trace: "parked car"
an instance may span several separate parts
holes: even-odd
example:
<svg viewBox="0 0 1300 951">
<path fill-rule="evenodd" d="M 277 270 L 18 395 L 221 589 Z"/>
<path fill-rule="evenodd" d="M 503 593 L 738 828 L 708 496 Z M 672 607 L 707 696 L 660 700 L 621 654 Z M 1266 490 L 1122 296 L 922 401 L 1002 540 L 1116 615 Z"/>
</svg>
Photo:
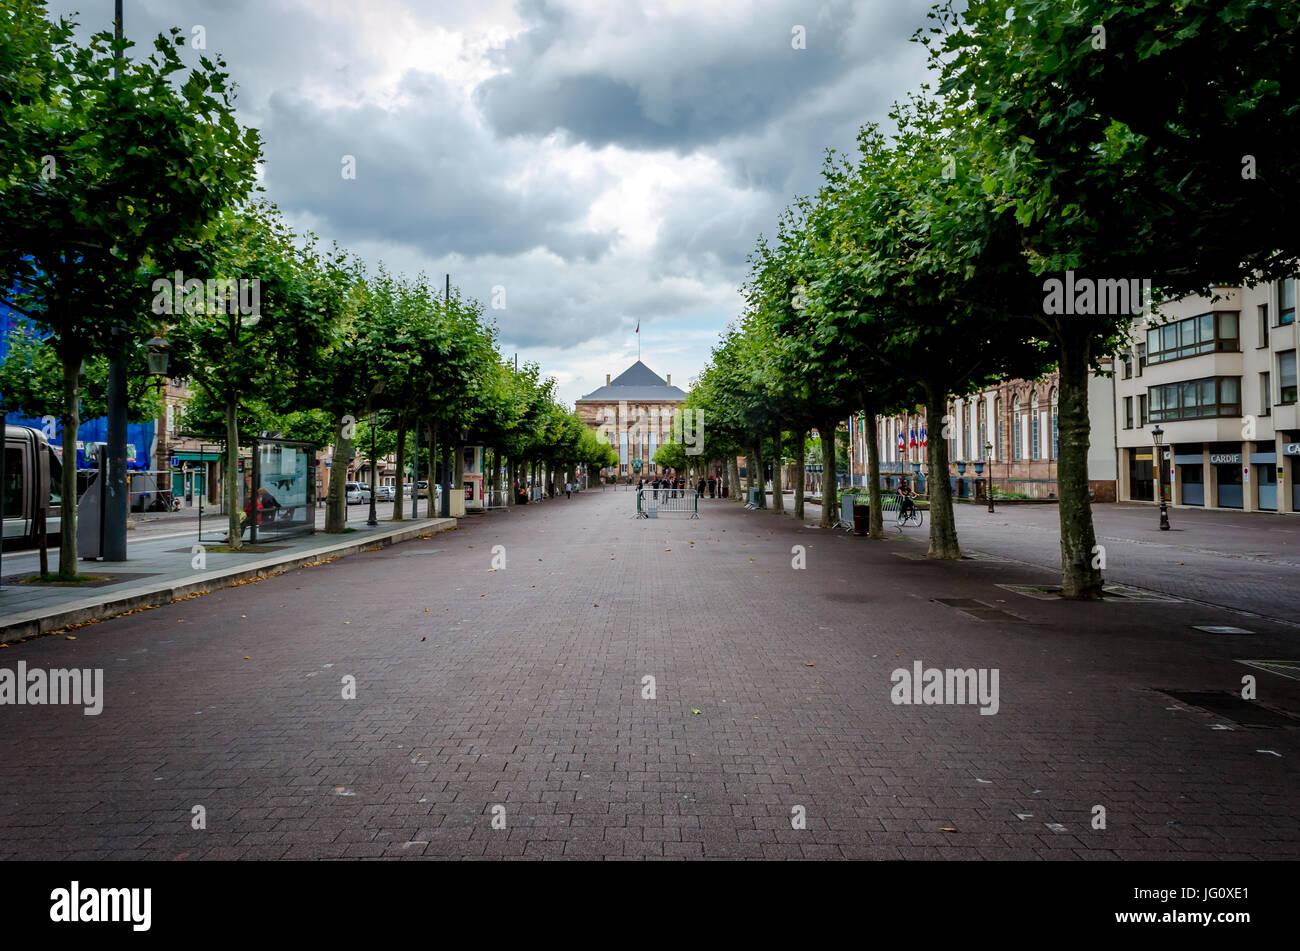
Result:
<svg viewBox="0 0 1300 951">
<path fill-rule="evenodd" d="M 394 486 L 388 485 L 381 485 L 376 488 L 375 498 L 377 502 L 390 502 L 395 500 L 396 490 Z"/>
<path fill-rule="evenodd" d="M 355 482 L 346 482 L 346 498 L 347 504 L 356 504 L 369 503 L 371 496 L 369 486 L 363 483 Z"/>
<path fill-rule="evenodd" d="M 429 484 L 427 480 L 420 480 L 418 483 L 418 498 L 427 499 L 429 490 Z"/>
</svg>

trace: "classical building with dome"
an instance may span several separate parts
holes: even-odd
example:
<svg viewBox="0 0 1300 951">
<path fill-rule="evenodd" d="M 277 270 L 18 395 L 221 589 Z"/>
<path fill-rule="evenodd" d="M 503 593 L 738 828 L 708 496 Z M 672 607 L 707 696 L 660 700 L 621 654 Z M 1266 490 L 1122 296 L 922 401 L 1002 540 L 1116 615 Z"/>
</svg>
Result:
<svg viewBox="0 0 1300 951">
<path fill-rule="evenodd" d="M 671 384 L 671 375 L 664 379 L 639 360 L 613 380 L 607 373 L 605 385 L 577 400 L 575 406 L 580 417 L 589 428 L 606 434 L 619 453 L 618 476 L 629 478 L 659 474 L 659 469 L 651 462 L 655 453 L 671 434 L 674 411 L 687 399 L 687 393 Z M 603 474 L 613 475 L 613 471 L 607 470 Z"/>
</svg>

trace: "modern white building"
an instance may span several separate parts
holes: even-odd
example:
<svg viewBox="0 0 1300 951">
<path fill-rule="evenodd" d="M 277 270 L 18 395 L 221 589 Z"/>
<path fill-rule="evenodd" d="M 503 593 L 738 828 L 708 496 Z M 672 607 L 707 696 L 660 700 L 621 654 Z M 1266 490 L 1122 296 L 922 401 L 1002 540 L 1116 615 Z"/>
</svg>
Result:
<svg viewBox="0 0 1300 951">
<path fill-rule="evenodd" d="M 1285 513 L 1300 512 L 1300 412 L 1297 405 L 1296 279 L 1254 286 L 1214 288 L 1212 297 L 1189 297 L 1160 304 L 1160 313 L 1135 321 L 1128 350 L 1116 360 L 1115 398 L 1120 501 L 1156 501 L 1157 475 L 1164 497 L 1174 505 Z M 1158 426 L 1163 447 L 1161 471 L 1156 473 L 1153 434 Z"/>
</svg>

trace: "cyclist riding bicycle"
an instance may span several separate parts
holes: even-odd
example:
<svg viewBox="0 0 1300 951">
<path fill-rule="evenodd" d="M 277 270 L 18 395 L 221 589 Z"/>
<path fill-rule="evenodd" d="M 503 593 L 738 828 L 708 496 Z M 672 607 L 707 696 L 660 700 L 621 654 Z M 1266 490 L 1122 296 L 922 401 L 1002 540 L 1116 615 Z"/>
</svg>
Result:
<svg viewBox="0 0 1300 951">
<path fill-rule="evenodd" d="M 900 521 L 908 518 L 916 511 L 915 506 L 912 500 L 913 496 L 909 486 L 905 484 L 899 489 L 900 503 L 899 513 L 898 517 Z"/>
</svg>

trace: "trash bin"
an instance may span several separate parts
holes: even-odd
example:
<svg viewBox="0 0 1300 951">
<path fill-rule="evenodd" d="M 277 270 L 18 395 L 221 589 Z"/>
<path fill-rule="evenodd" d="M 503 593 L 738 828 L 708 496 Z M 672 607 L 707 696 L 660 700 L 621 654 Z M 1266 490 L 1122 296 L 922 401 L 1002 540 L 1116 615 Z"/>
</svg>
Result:
<svg viewBox="0 0 1300 951">
<path fill-rule="evenodd" d="M 855 504 L 853 506 L 853 519 L 854 527 L 853 534 L 856 536 L 864 536 L 869 534 L 870 526 L 870 508 L 869 504 Z"/>
</svg>

